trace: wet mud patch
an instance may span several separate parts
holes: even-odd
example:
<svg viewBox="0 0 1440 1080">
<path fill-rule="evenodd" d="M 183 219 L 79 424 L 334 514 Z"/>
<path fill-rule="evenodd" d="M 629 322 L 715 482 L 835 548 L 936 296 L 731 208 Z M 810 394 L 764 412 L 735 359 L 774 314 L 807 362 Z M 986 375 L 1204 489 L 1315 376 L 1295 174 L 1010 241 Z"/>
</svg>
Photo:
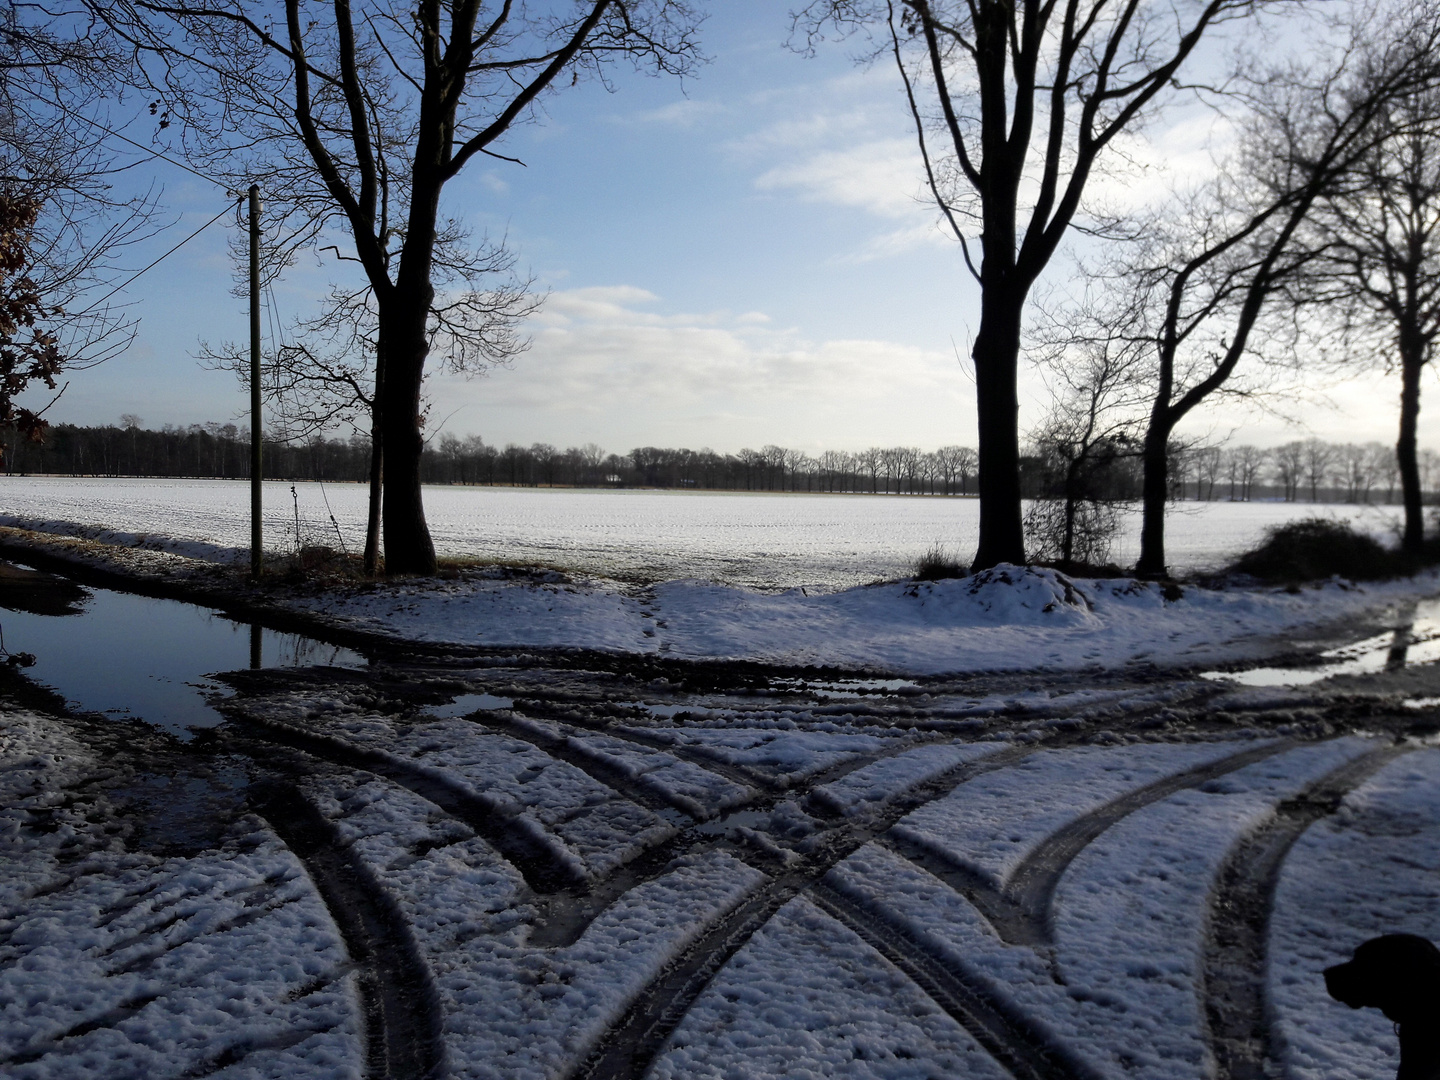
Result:
<svg viewBox="0 0 1440 1080">
<path fill-rule="evenodd" d="M 90 594 L 83 587 L 63 577 L 0 561 L 0 608 L 45 616 L 63 617 L 80 614 Z"/>
</svg>

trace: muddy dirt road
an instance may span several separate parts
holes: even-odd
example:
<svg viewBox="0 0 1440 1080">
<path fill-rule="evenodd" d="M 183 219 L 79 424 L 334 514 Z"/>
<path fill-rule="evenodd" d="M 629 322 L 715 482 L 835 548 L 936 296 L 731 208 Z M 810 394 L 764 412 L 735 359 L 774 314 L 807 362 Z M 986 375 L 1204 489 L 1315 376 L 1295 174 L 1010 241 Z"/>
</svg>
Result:
<svg viewBox="0 0 1440 1080">
<path fill-rule="evenodd" d="M 1389 1076 L 1386 1029 L 1340 1007 L 1318 1027 L 1309 1019 L 1325 998 L 1300 973 L 1385 928 L 1440 936 L 1436 829 L 1440 671 L 1403 665 L 1298 687 L 1252 688 L 1160 670 L 907 679 L 574 653 L 435 655 L 391 649 L 361 667 L 298 667 L 224 674 L 212 702 L 222 721 L 185 741 L 149 724 L 79 712 L 11 666 L 0 671 L 0 1070 L 8 1076 L 508 1077 L 851 1076 L 1120 1077 Z M 1291 934 L 1326 943 L 1297 969 L 1271 955 Z M 1345 883 L 1324 874 L 1344 849 Z M 1330 896 L 1342 885 L 1367 901 L 1358 905 Z"/>
</svg>

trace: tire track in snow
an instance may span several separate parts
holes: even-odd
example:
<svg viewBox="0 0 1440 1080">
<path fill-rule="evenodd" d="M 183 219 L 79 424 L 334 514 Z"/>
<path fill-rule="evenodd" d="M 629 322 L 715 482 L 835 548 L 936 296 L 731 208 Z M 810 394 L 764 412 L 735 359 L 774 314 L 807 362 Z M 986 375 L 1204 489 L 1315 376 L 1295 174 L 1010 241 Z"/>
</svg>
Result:
<svg viewBox="0 0 1440 1080">
<path fill-rule="evenodd" d="M 357 982 L 363 1018 L 367 1075 L 374 1080 L 427 1080 L 442 1074 L 445 1056 L 439 999 L 428 966 L 412 944 L 403 915 L 392 899 L 375 883 L 359 858 L 341 840 L 331 823 L 291 785 L 278 785 L 256 798 L 256 810 L 303 864 L 342 936 L 351 960 L 359 967 Z"/>
<path fill-rule="evenodd" d="M 669 753 L 681 760 L 715 774 L 740 786 L 771 791 L 784 790 L 772 777 L 753 769 L 728 763 L 693 747 L 648 734 L 636 728 L 619 724 L 609 717 L 601 723 L 574 715 L 572 710 L 563 711 L 545 708 L 545 702 L 530 698 L 516 698 L 514 704 L 514 711 L 537 719 L 566 724 L 626 741 L 645 748 Z"/>
<path fill-rule="evenodd" d="M 822 835 L 813 854 L 802 857 L 791 869 L 774 874 L 754 893 L 682 951 L 650 984 L 640 991 L 622 1015 L 597 1040 L 595 1049 L 568 1074 L 569 1080 L 633 1080 L 644 1075 L 688 1011 L 725 963 L 787 902 L 814 886 L 830 869 L 916 808 L 950 793 L 958 785 L 986 772 L 1007 767 L 1037 749 L 1024 743 L 951 769 L 902 793 L 882 810 L 862 821 L 847 822 Z"/>
<path fill-rule="evenodd" d="M 536 898 L 541 917 L 533 927 L 529 944 L 549 948 L 573 945 L 599 916 L 630 890 L 662 876 L 676 859 L 718 843 L 729 843 L 730 833 L 772 809 L 786 797 L 807 804 L 814 790 L 856 770 L 922 745 L 920 741 L 906 741 L 902 744 L 834 764 L 806 780 L 802 786 L 786 790 L 775 785 L 761 792 L 752 784 L 746 784 L 751 796 L 743 803 L 655 845 L 598 881 Z M 512 729 L 503 729 L 551 754 L 549 746 L 530 737 L 528 728 Z M 605 778 L 592 773 L 592 777 L 606 784 Z M 632 739 L 638 745 L 648 745 Z"/>
<path fill-rule="evenodd" d="M 937 957 L 902 928 L 872 914 L 821 881 L 810 889 L 806 897 L 857 935 L 902 972 L 974 1037 L 986 1051 L 1018 1080 L 1100 1080 L 1100 1074 L 1043 1031 L 983 978 L 950 960 Z"/>
<path fill-rule="evenodd" d="M 751 797 L 744 803 L 649 848 L 643 854 L 614 869 L 607 877 L 577 888 L 562 890 L 536 899 L 541 917 L 533 927 L 529 944 L 550 948 L 573 945 L 597 917 L 632 889 L 662 876 L 676 859 L 714 845 L 741 846 L 733 842 L 731 835 L 773 809 L 783 800 L 790 799 L 820 815 L 832 818 L 836 815 L 823 806 L 815 806 L 814 791 L 856 770 L 923 745 L 945 745 L 955 740 L 910 741 L 837 763 L 820 771 L 795 788 L 758 791 L 751 787 Z M 746 855 L 774 859 L 774 852 L 758 851 L 747 845 Z M 924 788 L 925 780 L 895 795 L 897 799 Z"/>
<path fill-rule="evenodd" d="M 1055 890 L 1068 867 L 1085 848 L 1122 819 L 1181 790 L 1197 786 L 1290 749 L 1298 744 L 1290 740 L 1269 743 L 1154 781 L 1068 823 L 1044 839 L 1021 862 L 1000 889 L 988 877 L 908 838 L 891 835 L 881 841 L 888 847 L 933 875 L 967 898 L 991 924 L 1002 940 L 1011 945 L 1044 946 L 1053 944 L 1052 908 Z"/>
<path fill-rule="evenodd" d="M 305 732 L 293 727 L 242 716 L 237 718 L 249 731 L 269 743 L 276 743 L 304 752 L 325 761 L 384 777 L 435 805 L 470 828 L 516 868 L 534 893 L 546 895 L 585 884 L 578 871 L 526 830 L 515 825 L 518 809 L 502 807 L 429 770 L 383 752 L 366 749 L 336 738 Z"/>
<path fill-rule="evenodd" d="M 16 1052 L 8 1057 L 0 1058 L 0 1063 L 13 1067 L 34 1063 L 56 1050 L 68 1039 L 77 1038 L 96 1030 L 113 1027 L 139 1013 L 148 1005 L 163 996 L 163 991 L 154 991 L 141 994 L 119 1003 L 103 1013 L 77 1024 L 65 1031 Z"/>
<path fill-rule="evenodd" d="M 500 714 L 489 711 L 463 718 L 468 721 L 528 743 L 552 757 L 581 770 L 593 779 L 640 806 L 663 815 L 674 824 L 688 825 L 696 819 L 688 800 L 677 798 L 660 787 L 647 784 L 630 775 L 601 754 L 578 745 L 566 735 L 549 733 Z M 677 814 L 682 820 L 678 822 L 674 820 Z"/>
<path fill-rule="evenodd" d="M 1278 804 L 1272 817 L 1236 844 L 1224 859 L 1210 901 L 1200 980 L 1205 1019 L 1218 1080 L 1264 1080 L 1284 1073 L 1270 1023 L 1266 978 L 1269 920 L 1280 872 L 1292 846 L 1312 823 L 1335 812 L 1347 794 L 1384 766 L 1411 748 L 1393 745 L 1374 750 L 1333 770 L 1297 795 Z"/>
</svg>

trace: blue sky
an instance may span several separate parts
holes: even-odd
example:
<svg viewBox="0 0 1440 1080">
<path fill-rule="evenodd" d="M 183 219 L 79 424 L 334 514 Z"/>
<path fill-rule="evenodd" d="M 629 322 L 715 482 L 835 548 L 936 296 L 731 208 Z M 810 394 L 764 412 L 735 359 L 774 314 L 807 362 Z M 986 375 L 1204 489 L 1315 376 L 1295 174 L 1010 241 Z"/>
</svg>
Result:
<svg viewBox="0 0 1440 1080">
<path fill-rule="evenodd" d="M 923 196 L 919 157 L 898 82 L 890 67 L 857 68 L 842 45 L 808 59 L 784 48 L 787 27 L 782 5 L 730 0 L 715 5 L 702 37 L 713 62 L 687 83 L 618 73 L 613 94 L 591 83 L 549 97 L 539 122 L 514 130 L 503 148 L 526 167 L 481 158 L 450 188 L 451 208 L 493 235 L 503 235 L 549 298 L 531 326 L 532 348 L 509 365 L 472 380 L 432 378 L 432 427 L 496 443 L 598 444 L 617 452 L 644 444 L 735 449 L 773 442 L 810 451 L 902 444 L 930 447 L 974 441 L 973 393 L 964 357 L 977 313 L 977 291 Z M 130 353 L 98 369 L 76 373 L 52 419 L 85 423 L 111 422 L 135 412 L 150 426 L 236 418 L 245 404 L 231 375 L 203 370 L 194 359 L 198 339 L 241 338 L 246 332 L 244 303 L 231 296 L 232 269 L 219 224 L 126 291 L 143 323 Z M 1265 444 L 1314 433 L 1333 439 L 1392 441 L 1397 387 L 1373 374 L 1330 387 L 1343 409 L 1308 403 L 1293 409 L 1309 426 L 1222 408 L 1196 420 L 1194 429 Z M 156 162 L 177 227 L 152 245 L 156 255 L 224 206 L 224 195 Z M 326 268 L 303 263 L 276 290 L 282 315 L 301 315 L 323 286 Z M 1154 158 L 1172 163 L 1197 150 L 1192 121 L 1153 131 Z M 1022 421 L 1038 419 L 1046 399 L 1042 383 L 1029 372 L 1022 383 Z M 1056 281 L 1070 271 L 1062 257 L 1051 270 Z"/>
</svg>

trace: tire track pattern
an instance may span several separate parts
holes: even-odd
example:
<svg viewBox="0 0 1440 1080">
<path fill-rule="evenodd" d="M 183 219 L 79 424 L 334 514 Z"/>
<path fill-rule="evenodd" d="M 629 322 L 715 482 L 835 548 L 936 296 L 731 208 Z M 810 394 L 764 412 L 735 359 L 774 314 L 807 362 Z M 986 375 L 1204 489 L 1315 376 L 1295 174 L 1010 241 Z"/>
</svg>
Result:
<svg viewBox="0 0 1440 1080">
<path fill-rule="evenodd" d="M 1183 789 L 1193 788 L 1293 748 L 1295 742 L 1284 740 L 1244 750 L 1234 755 L 1162 778 L 1128 793 L 1102 807 L 1072 821 L 1041 841 L 1018 865 L 1002 888 L 998 888 L 986 877 L 909 838 L 893 835 L 885 837 L 884 844 L 953 887 L 976 907 L 1008 945 L 1048 946 L 1054 943 L 1052 912 L 1055 890 L 1068 867 L 1085 848 L 1120 820 Z"/>
<path fill-rule="evenodd" d="M 1067 1048 L 1047 1040 L 1045 1032 L 981 976 L 935 954 L 881 911 L 869 912 L 823 883 L 824 874 L 868 841 L 878 839 L 965 894 L 993 924 L 1005 942 L 1045 949 L 1053 944 L 1051 909 L 1058 882 L 1078 854 L 1118 821 L 1144 807 L 1290 749 L 1296 742 L 1282 739 L 1168 776 L 1132 791 L 1056 830 L 1025 857 L 1002 889 L 919 845 L 887 833 L 902 817 L 980 773 L 1012 764 L 1036 748 L 1035 744 L 1016 745 L 992 757 L 962 765 L 883 802 L 856 821 L 837 821 L 810 797 L 816 787 L 931 739 L 900 739 L 877 754 L 858 753 L 793 785 L 706 760 L 701 767 L 735 782 L 743 775 L 750 795 L 742 805 L 655 844 L 625 865 L 593 880 L 562 882 L 552 868 L 520 864 L 513 823 L 491 819 L 486 828 L 462 796 L 485 802 L 419 765 L 337 739 L 267 723 L 286 743 L 334 762 L 379 773 L 461 818 L 521 869 L 543 912 L 529 943 L 544 948 L 571 945 L 605 909 L 631 890 L 667 872 L 677 858 L 709 848 L 727 847 L 770 875 L 760 888 L 686 947 L 641 991 L 568 1076 L 609 1080 L 643 1076 L 716 974 L 787 902 L 804 893 L 892 963 L 974 1036 L 997 1061 L 1022 1080 L 1094 1080 L 1097 1074 Z M 505 716 L 475 718 L 484 726 L 502 729 L 640 806 L 684 814 L 676 797 L 567 737 Z M 795 844 L 759 821 L 783 800 L 805 810 L 818 832 Z M 674 742 L 594 722 L 582 726 L 701 766 L 705 753 L 678 753 Z"/>
<path fill-rule="evenodd" d="M 1284 1074 L 1270 1021 L 1266 983 L 1269 919 L 1282 866 L 1292 846 L 1311 824 L 1337 811 L 1346 795 L 1409 748 L 1394 745 L 1381 747 L 1332 771 L 1300 794 L 1277 805 L 1274 815 L 1232 849 L 1222 866 L 1210 906 L 1209 927 L 1202 964 L 1201 991 L 1218 1080 L 1263 1080 Z"/>
<path fill-rule="evenodd" d="M 1034 751 L 1024 744 L 960 766 L 897 798 L 885 811 L 864 822 L 848 823 L 831 830 L 815 853 L 801 860 L 793 869 L 774 874 L 760 889 L 681 953 L 656 979 L 643 989 L 620 1019 L 597 1042 L 597 1049 L 569 1075 L 576 1080 L 623 1080 L 643 1076 L 691 1007 L 719 970 L 784 904 L 814 886 L 833 867 L 917 807 L 945 795 L 961 783 L 984 772 L 1007 766 Z"/>
<path fill-rule="evenodd" d="M 255 807 L 303 864 L 340 931 L 352 961 L 361 968 L 358 981 L 365 1031 L 367 1075 L 375 1080 L 429 1080 L 443 1075 L 445 1057 L 439 999 L 426 964 L 411 946 L 402 913 L 316 809 L 294 787 L 278 785 L 260 796 Z"/>
<path fill-rule="evenodd" d="M 966 1030 L 1018 1080 L 1102 1080 L 1101 1075 L 1049 1036 L 982 978 L 952 962 L 942 961 L 901 927 L 874 918 L 842 894 L 819 881 L 806 896 L 857 935 L 915 983 Z"/>
<path fill-rule="evenodd" d="M 246 727 L 260 739 L 302 751 L 321 760 L 382 776 L 432 803 L 472 829 L 518 869 L 532 890 L 542 895 L 583 884 L 584 880 L 576 869 L 523 829 L 516 828 L 515 815 L 428 769 L 388 754 L 360 747 L 346 741 L 301 730 L 293 727 L 244 717 Z"/>
</svg>

